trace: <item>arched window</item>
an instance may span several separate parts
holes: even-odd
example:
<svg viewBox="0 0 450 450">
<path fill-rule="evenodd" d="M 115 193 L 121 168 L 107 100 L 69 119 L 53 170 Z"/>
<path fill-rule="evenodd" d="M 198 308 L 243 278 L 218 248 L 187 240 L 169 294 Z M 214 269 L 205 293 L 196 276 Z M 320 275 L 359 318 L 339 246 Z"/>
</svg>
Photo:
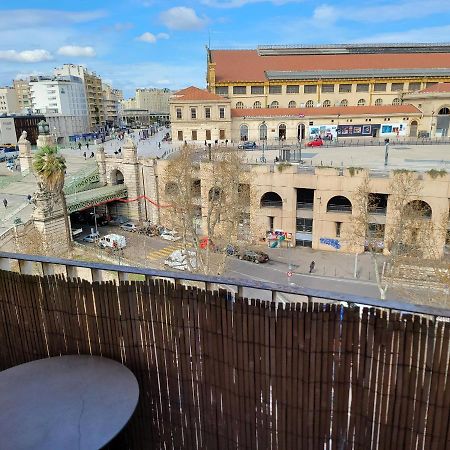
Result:
<svg viewBox="0 0 450 450">
<path fill-rule="evenodd" d="M 247 141 L 248 139 L 248 127 L 246 124 L 242 124 L 240 127 L 240 140 L 243 141 Z"/>
<path fill-rule="evenodd" d="M 270 104 L 270 108 L 279 108 L 279 103 L 278 101 L 274 101 Z"/>
<path fill-rule="evenodd" d="M 444 107 L 440 109 L 438 113 L 440 115 L 449 115 L 450 113 L 450 109 L 448 107 Z"/>
<path fill-rule="evenodd" d="M 305 105 L 306 108 L 313 108 L 314 106 L 314 101 L 312 100 L 308 100 Z"/>
<path fill-rule="evenodd" d="M 261 107 L 261 102 L 259 101 L 255 101 L 253 105 L 253 108 L 256 109 L 260 109 Z"/>
<path fill-rule="evenodd" d="M 288 105 L 288 108 L 296 108 L 296 102 L 294 101 L 290 101 Z"/>
<path fill-rule="evenodd" d="M 414 200 L 405 205 L 404 213 L 412 218 L 412 219 L 417 218 L 432 218 L 432 211 L 431 207 L 427 202 L 420 200 Z"/>
<path fill-rule="evenodd" d="M 267 126 L 264 122 L 263 124 L 261 124 L 259 128 L 259 132 L 260 140 L 267 140 Z"/>
<path fill-rule="evenodd" d="M 331 105 L 331 101 L 329 100 L 325 100 L 323 103 L 323 107 L 330 107 Z"/>
<path fill-rule="evenodd" d="M 347 107 L 348 105 L 348 100 L 344 99 L 340 102 L 340 106 L 343 107 Z"/>
<path fill-rule="evenodd" d="M 379 98 L 375 100 L 375 105 L 377 106 L 381 106 L 383 104 L 383 100 L 380 98 Z"/>
<path fill-rule="evenodd" d="M 112 186 L 113 185 L 124 184 L 124 176 L 122 172 L 116 169 L 111 172 L 111 176 L 110 177 Z"/>
<path fill-rule="evenodd" d="M 351 203 L 346 197 L 342 196 L 335 196 L 330 199 L 327 204 L 327 212 L 352 213 L 352 207 Z"/>
<path fill-rule="evenodd" d="M 236 103 L 236 108 L 239 109 L 243 109 L 244 107 L 244 106 L 243 102 L 240 101 Z"/>
<path fill-rule="evenodd" d="M 279 134 L 279 140 L 285 140 L 286 138 L 286 125 L 284 124 L 280 124 L 278 128 Z"/>
<path fill-rule="evenodd" d="M 365 99 L 359 99 L 357 103 L 358 106 L 365 106 L 366 104 L 366 103 Z"/>
<path fill-rule="evenodd" d="M 266 192 L 261 198 L 260 202 L 260 206 L 263 207 L 272 207 L 281 208 L 282 206 L 282 199 L 279 194 L 278 194 L 274 192 Z"/>
<path fill-rule="evenodd" d="M 400 105 L 401 103 L 401 99 L 399 98 L 394 98 L 392 101 L 392 105 Z"/>
</svg>

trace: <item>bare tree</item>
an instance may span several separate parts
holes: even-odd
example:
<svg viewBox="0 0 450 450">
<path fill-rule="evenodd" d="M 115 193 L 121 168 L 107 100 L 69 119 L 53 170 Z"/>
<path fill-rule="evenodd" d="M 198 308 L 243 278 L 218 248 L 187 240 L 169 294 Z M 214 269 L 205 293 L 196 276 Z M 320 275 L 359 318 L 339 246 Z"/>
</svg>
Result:
<svg viewBox="0 0 450 450">
<path fill-rule="evenodd" d="M 165 208 L 163 221 L 181 233 L 183 249 L 187 252 L 193 252 L 195 264 L 192 264 L 191 258 L 185 258 L 191 270 L 207 274 L 221 274 L 226 266 L 227 253 L 226 249 L 231 245 L 235 245 L 238 238 L 238 231 L 246 206 L 242 203 L 244 187 L 246 182 L 246 173 L 243 168 L 243 164 L 241 152 L 233 148 L 215 149 L 210 159 L 201 163 L 202 173 L 200 177 L 198 155 L 192 147 L 184 146 L 174 158 L 170 160 L 163 176 L 164 190 L 164 197 L 171 208 Z"/>
</svg>

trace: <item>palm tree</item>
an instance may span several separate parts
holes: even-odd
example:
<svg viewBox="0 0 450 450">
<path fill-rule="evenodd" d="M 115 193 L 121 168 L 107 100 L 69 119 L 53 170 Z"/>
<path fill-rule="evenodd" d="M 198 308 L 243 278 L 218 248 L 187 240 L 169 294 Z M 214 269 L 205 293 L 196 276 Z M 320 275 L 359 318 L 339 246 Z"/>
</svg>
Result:
<svg viewBox="0 0 450 450">
<path fill-rule="evenodd" d="M 65 158 L 58 154 L 58 148 L 50 146 L 46 146 L 39 149 L 34 156 L 33 165 L 34 170 L 40 182 L 41 189 L 59 198 L 62 204 L 66 230 L 67 239 L 69 249 L 71 246 L 71 233 L 67 211 L 67 207 L 63 190 L 66 166 Z"/>
</svg>

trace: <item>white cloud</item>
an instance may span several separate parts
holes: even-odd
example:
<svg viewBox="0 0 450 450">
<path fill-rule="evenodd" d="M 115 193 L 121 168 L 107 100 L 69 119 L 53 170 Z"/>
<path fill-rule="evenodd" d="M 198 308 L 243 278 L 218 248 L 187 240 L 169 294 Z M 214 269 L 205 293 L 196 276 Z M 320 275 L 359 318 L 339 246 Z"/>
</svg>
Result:
<svg viewBox="0 0 450 450">
<path fill-rule="evenodd" d="M 182 6 L 178 7 L 174 7 L 162 12 L 160 15 L 160 20 L 167 28 L 175 30 L 180 30 L 189 31 L 202 29 L 207 23 L 207 18 L 200 18 L 196 13 L 194 9 Z"/>
<path fill-rule="evenodd" d="M 15 50 L 0 50 L 0 60 L 25 63 L 33 63 L 52 60 L 52 55 L 47 50 L 39 49 L 32 50 L 25 50 L 19 52 Z"/>
<path fill-rule="evenodd" d="M 136 38 L 138 40 L 144 42 L 151 43 L 155 43 L 158 41 L 156 40 L 165 39 L 169 39 L 170 36 L 166 33 L 159 33 L 156 35 L 150 32 L 144 32 L 144 33 Z"/>
<path fill-rule="evenodd" d="M 57 52 L 59 55 L 73 57 L 95 57 L 96 53 L 93 47 L 89 46 L 84 46 L 86 47 L 78 46 L 69 45 L 61 47 L 60 47 Z"/>
<path fill-rule="evenodd" d="M 238 8 L 244 6 L 248 4 L 263 3 L 263 2 L 270 3 L 277 5 L 283 5 L 289 3 L 300 3 L 305 0 L 202 0 L 202 4 L 212 7 L 221 8 Z"/>
<path fill-rule="evenodd" d="M 324 4 L 317 7 L 315 9 L 313 13 L 313 20 L 319 21 L 323 21 L 328 24 L 335 21 L 337 17 L 337 12 L 335 8 L 329 5 Z"/>
</svg>

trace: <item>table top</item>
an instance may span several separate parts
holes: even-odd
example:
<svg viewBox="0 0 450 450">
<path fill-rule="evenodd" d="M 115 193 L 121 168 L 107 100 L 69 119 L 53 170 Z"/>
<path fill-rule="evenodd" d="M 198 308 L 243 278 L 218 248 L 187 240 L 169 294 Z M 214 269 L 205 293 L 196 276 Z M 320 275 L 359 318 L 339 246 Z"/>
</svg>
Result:
<svg viewBox="0 0 450 450">
<path fill-rule="evenodd" d="M 98 449 L 110 441 L 126 424 L 135 410 L 139 396 L 139 389 L 137 381 L 132 372 L 120 363 L 106 358 L 84 355 L 69 355 L 32 361 L 0 372 L 0 437 L 2 450 L 94 449 Z"/>
</svg>

